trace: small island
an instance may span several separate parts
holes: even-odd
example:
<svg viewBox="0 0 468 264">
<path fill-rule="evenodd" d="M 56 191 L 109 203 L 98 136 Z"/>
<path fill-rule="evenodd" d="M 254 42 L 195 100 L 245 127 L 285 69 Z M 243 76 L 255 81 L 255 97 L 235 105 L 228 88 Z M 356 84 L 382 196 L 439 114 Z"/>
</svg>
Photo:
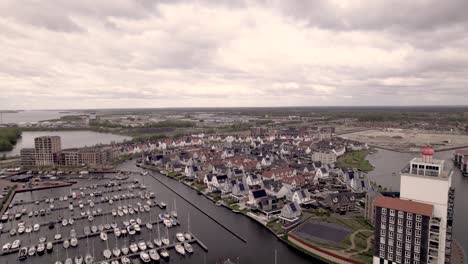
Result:
<svg viewBox="0 0 468 264">
<path fill-rule="evenodd" d="M 18 138 L 22 137 L 21 136 L 21 130 L 17 128 L 0 128 L 0 151 L 10 151 L 14 148 L 13 147 L 17 142 Z"/>
</svg>

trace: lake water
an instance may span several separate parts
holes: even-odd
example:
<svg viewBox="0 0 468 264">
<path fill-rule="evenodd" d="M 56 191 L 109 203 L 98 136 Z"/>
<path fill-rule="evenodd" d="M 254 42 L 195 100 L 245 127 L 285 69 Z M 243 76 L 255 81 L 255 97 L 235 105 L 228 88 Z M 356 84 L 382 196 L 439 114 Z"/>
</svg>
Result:
<svg viewBox="0 0 468 264">
<path fill-rule="evenodd" d="M 26 131 L 22 133 L 22 137 L 18 139 L 17 143 L 12 151 L 4 152 L 0 152 L 0 157 L 4 154 L 9 157 L 14 156 L 19 156 L 21 148 L 29 148 L 34 147 L 34 138 L 42 136 L 51 136 L 56 135 L 61 137 L 62 145 L 62 149 L 83 147 L 88 146 L 93 146 L 99 144 L 108 144 L 114 142 L 122 142 L 125 140 L 131 140 L 131 137 L 124 136 L 107 133 L 100 133 L 92 131 Z"/>
<path fill-rule="evenodd" d="M 369 155 L 368 159 L 375 167 L 375 169 L 369 173 L 370 179 L 387 188 L 392 191 L 400 191 L 400 180 L 399 171 L 408 164 L 410 160 L 419 154 L 407 153 L 402 153 L 380 149 L 379 148 L 377 153 Z M 452 185 L 455 189 L 455 203 L 454 226 L 454 233 L 455 239 L 459 241 L 467 253 L 468 251 L 468 229 L 464 225 L 468 220 L 468 205 L 464 203 L 468 200 L 468 177 L 463 177 L 459 169 L 453 167 L 453 163 L 451 159 L 454 151 L 442 151 L 440 152 L 436 152 L 435 158 L 445 160 L 445 166 L 449 169 L 453 168 L 453 172 L 452 181 Z"/>
<path fill-rule="evenodd" d="M 29 123 L 33 123 L 41 121 L 60 118 L 61 116 L 68 115 L 76 114 L 75 112 L 71 112 L 52 110 L 30 110 L 26 111 L 21 111 L 14 113 L 1 113 L 0 124 L 5 124 L 12 123 L 16 124 Z"/>
</svg>

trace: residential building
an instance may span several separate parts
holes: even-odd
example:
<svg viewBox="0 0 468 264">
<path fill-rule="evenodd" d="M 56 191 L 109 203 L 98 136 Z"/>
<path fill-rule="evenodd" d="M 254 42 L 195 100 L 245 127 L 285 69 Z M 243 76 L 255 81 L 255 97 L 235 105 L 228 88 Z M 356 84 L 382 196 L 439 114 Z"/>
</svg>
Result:
<svg viewBox="0 0 468 264">
<path fill-rule="evenodd" d="M 450 263 L 453 225 L 453 212 L 454 190 L 451 186 L 452 171 L 446 170 L 444 166 L 444 161 L 433 159 L 434 151 L 428 144 L 421 152 L 421 157 L 412 159 L 409 165 L 401 172 L 400 193 L 400 199 L 393 199 L 376 197 L 376 226 L 379 228 L 379 217 L 390 209 L 401 211 L 402 218 L 401 222 L 403 227 L 398 227 L 400 222 L 397 223 L 398 230 L 406 234 L 405 240 L 409 246 L 405 249 L 405 254 L 394 260 L 398 263 Z M 384 226 L 382 223 L 376 234 L 376 242 L 374 250 L 374 263 L 389 262 L 388 252 L 382 244 L 384 233 Z M 414 235 L 414 248 L 412 241 Z M 409 228 L 410 232 L 405 229 Z"/>
<path fill-rule="evenodd" d="M 52 166 L 57 163 L 61 149 L 61 140 L 59 136 L 41 136 L 43 137 L 38 137 L 34 139 L 35 149 L 35 166 Z"/>
<path fill-rule="evenodd" d="M 21 165 L 24 166 L 34 166 L 36 165 L 35 160 L 35 149 L 33 148 L 24 148 L 20 150 L 21 161 Z"/>
<path fill-rule="evenodd" d="M 294 222 L 298 220 L 302 213 L 302 209 L 301 209 L 300 205 L 295 202 L 291 202 L 284 205 L 281 211 L 281 215 L 278 217 L 285 222 Z"/>
<path fill-rule="evenodd" d="M 334 163 L 337 161 L 337 157 L 336 153 L 332 150 L 328 149 L 318 149 L 320 150 L 315 150 L 312 155 L 312 160 L 315 161 L 319 161 L 323 164 L 329 164 Z"/>
<path fill-rule="evenodd" d="M 372 190 L 369 190 L 366 194 L 365 198 L 365 202 L 364 217 L 371 222 L 374 226 L 375 224 L 375 198 L 383 195 L 380 192 Z"/>
<path fill-rule="evenodd" d="M 340 193 L 330 193 L 326 198 L 324 202 L 325 207 L 329 208 L 332 212 L 340 213 L 344 213 L 349 212 L 354 210 L 356 205 L 356 201 L 355 194 L 351 192 L 342 192 Z"/>
</svg>

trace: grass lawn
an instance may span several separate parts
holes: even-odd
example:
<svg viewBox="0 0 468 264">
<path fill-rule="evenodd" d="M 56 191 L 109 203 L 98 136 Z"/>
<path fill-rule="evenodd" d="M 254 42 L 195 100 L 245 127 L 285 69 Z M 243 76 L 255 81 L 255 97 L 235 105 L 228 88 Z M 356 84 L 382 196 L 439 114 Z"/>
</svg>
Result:
<svg viewBox="0 0 468 264">
<path fill-rule="evenodd" d="M 195 183 L 195 184 L 192 185 L 198 190 L 201 191 L 206 189 L 207 187 L 207 186 L 200 184 Z"/>
<path fill-rule="evenodd" d="M 282 224 L 277 221 L 274 221 L 267 224 L 267 226 L 273 230 L 276 234 L 282 234 L 284 231 L 283 227 L 282 229 Z"/>
<path fill-rule="evenodd" d="M 338 159 L 337 165 L 340 167 L 344 167 L 359 169 L 366 172 L 373 170 L 374 168 L 366 158 L 368 154 L 368 150 L 364 150 L 362 151 L 355 151 L 349 152 L 344 155 Z"/>
</svg>

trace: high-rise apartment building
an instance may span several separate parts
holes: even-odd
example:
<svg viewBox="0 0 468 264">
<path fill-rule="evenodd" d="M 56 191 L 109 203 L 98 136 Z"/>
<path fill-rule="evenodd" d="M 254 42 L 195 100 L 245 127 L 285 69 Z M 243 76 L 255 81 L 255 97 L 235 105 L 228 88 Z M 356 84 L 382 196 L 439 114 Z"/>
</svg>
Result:
<svg viewBox="0 0 468 264">
<path fill-rule="evenodd" d="M 38 137 L 34 139 L 35 147 L 35 162 L 36 166 L 51 166 L 55 164 L 58 160 L 61 149 L 61 140 L 59 136 L 41 136 L 43 137 Z"/>
<path fill-rule="evenodd" d="M 376 197 L 375 203 L 376 211 L 375 220 L 376 224 L 374 254 L 373 263 L 390 263 L 421 264 L 450 263 L 452 238 L 454 190 L 451 186 L 452 171 L 446 170 L 443 160 L 433 159 L 434 151 L 430 146 L 426 146 L 421 153 L 423 157 L 411 159 L 409 166 L 401 172 L 401 183 L 400 198 Z"/>
</svg>

